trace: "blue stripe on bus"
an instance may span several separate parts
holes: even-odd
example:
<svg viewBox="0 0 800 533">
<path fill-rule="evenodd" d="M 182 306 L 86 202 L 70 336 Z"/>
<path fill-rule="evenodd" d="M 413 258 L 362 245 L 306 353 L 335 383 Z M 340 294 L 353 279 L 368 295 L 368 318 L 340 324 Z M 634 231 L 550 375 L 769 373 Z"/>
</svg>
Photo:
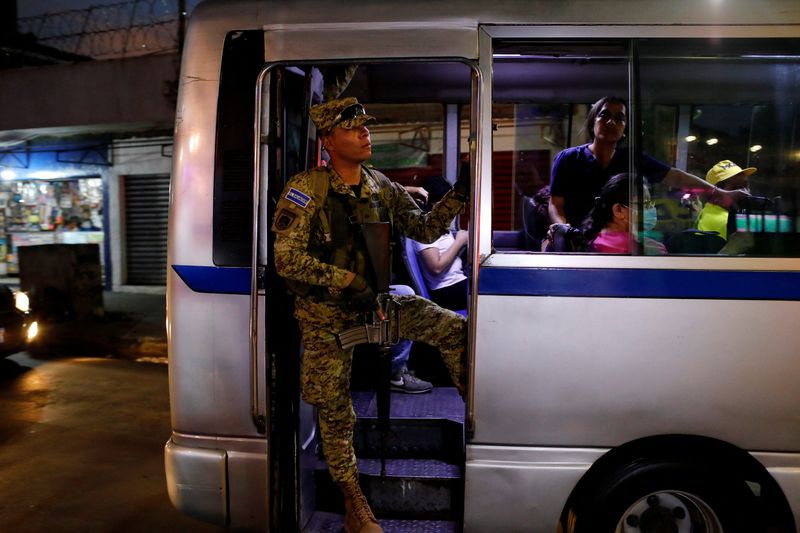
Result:
<svg viewBox="0 0 800 533">
<path fill-rule="evenodd" d="M 485 267 L 480 270 L 478 292 L 482 295 L 558 296 L 583 297 L 650 298 L 743 299 L 768 300 L 800 300 L 800 272 L 791 272 L 633 269 L 522 268 L 496 267 Z"/>
<path fill-rule="evenodd" d="M 599 297 L 634 298 L 698 298 L 721 299 L 800 300 L 800 272 L 765 272 L 696 270 L 619 269 L 531 268 L 483 267 L 479 277 L 479 294 L 487 295 Z M 250 268 L 173 265 L 174 272 L 194 291 L 209 293 L 250 294 Z"/>
<path fill-rule="evenodd" d="M 251 268 L 222 267 L 179 265 L 172 265 L 173 269 L 189 288 L 196 292 L 211 293 L 242 294 L 250 294 Z"/>
</svg>

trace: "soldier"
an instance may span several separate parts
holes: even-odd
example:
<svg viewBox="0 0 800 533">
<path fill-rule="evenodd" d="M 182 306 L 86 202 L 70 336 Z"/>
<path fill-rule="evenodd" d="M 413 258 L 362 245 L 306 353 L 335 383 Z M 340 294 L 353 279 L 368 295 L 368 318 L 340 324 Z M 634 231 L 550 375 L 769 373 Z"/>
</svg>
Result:
<svg viewBox="0 0 800 533">
<path fill-rule="evenodd" d="M 299 321 L 304 347 L 301 377 L 302 396 L 307 402 L 317 407 L 323 448 L 332 477 L 345 496 L 345 533 L 370 533 L 383 531 L 374 516 L 359 486 L 353 443 L 354 414 L 350 393 L 352 350 L 342 350 L 336 345 L 336 334 L 363 322 L 363 312 L 375 309 L 376 297 L 365 244 L 359 233 L 360 223 L 389 221 L 402 233 L 418 241 L 429 243 L 445 232 L 451 220 L 463 207 L 469 192 L 468 176 L 462 176 L 453 191 L 447 195 L 427 214 L 421 211 L 401 185 L 392 183 L 386 176 L 363 165 L 371 156 L 370 134 L 365 124 L 374 119 L 354 97 L 333 100 L 311 107 L 310 115 L 330 156 L 330 164 L 295 175 L 287 184 L 277 205 L 272 229 L 276 234 L 274 253 L 276 270 L 295 294 L 295 316 Z M 400 337 L 427 343 L 438 348 L 456 386 L 463 398 L 466 378 L 465 358 L 466 320 L 462 317 L 419 296 L 392 296 L 397 303 Z"/>
</svg>

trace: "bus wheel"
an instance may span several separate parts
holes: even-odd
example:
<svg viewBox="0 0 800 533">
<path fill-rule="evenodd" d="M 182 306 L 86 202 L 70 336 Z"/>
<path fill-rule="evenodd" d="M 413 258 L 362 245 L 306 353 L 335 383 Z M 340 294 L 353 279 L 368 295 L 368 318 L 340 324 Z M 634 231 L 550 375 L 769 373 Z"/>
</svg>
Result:
<svg viewBox="0 0 800 533">
<path fill-rule="evenodd" d="M 616 532 L 623 533 L 645 531 L 668 531 L 683 532 L 704 531 L 708 533 L 721 533 L 723 528 L 719 518 L 703 499 L 693 494 L 676 491 L 661 491 L 642 497 L 627 509 L 617 525 Z"/>
<path fill-rule="evenodd" d="M 757 507 L 753 493 L 745 482 L 712 465 L 677 463 L 673 461 L 642 459 L 622 467 L 592 488 L 586 487 L 581 495 L 577 495 L 565 516 L 564 531 L 571 533 L 636 533 L 650 531 L 725 533 L 754 533 L 764 530 L 757 525 L 763 520 L 753 520 Z"/>
</svg>

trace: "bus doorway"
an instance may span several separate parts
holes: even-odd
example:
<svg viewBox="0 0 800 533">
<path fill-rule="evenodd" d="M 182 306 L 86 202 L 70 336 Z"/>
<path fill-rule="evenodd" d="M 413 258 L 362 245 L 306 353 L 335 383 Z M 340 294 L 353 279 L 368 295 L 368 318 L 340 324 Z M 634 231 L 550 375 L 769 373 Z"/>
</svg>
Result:
<svg viewBox="0 0 800 533">
<path fill-rule="evenodd" d="M 275 530 L 338 531 L 342 523 L 342 498 L 328 471 L 321 444 L 315 408 L 301 400 L 300 379 L 302 344 L 293 315 L 293 295 L 275 270 L 271 254 L 274 236 L 268 230 L 285 183 L 295 174 L 327 163 L 327 156 L 307 115 L 311 105 L 338 97 L 356 97 L 377 120 L 369 126 L 373 155 L 367 166 L 406 188 L 424 209 L 423 187 L 433 177 L 453 184 L 461 167 L 469 161 L 474 77 L 471 66 L 460 61 L 432 62 L 390 62 L 277 65 L 263 73 L 259 115 L 262 119 L 260 154 L 263 189 L 259 241 L 266 243 L 260 251 L 266 297 L 265 315 L 270 449 L 271 520 Z M 357 419 L 354 438 L 361 488 L 386 531 L 458 531 L 462 526 L 465 406 L 435 348 L 414 342 L 406 365 L 418 379 L 432 383 L 433 389 L 419 394 L 392 392 L 389 431 L 379 430 L 376 388 L 391 376 L 382 374 L 375 345 L 356 346 L 351 377 L 351 397 Z M 402 228 L 396 228 L 392 246 L 392 284 L 405 286 L 416 294 L 427 295 L 428 288 L 420 272 L 420 261 L 412 242 L 398 237 Z M 468 216 L 462 215 L 452 221 L 451 232 L 468 228 Z M 471 267 L 465 256 L 462 266 L 467 276 Z"/>
</svg>

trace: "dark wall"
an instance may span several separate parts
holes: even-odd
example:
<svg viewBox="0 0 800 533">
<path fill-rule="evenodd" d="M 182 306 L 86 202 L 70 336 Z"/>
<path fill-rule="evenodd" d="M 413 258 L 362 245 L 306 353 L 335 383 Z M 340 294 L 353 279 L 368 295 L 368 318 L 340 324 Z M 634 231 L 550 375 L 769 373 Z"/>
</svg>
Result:
<svg viewBox="0 0 800 533">
<path fill-rule="evenodd" d="M 4 70 L 0 79 L 0 131 L 7 130 L 130 123 L 144 123 L 161 125 L 171 129 L 174 119 L 174 83 L 177 78 L 178 54 L 165 54 L 126 59 L 97 61 Z"/>
</svg>

